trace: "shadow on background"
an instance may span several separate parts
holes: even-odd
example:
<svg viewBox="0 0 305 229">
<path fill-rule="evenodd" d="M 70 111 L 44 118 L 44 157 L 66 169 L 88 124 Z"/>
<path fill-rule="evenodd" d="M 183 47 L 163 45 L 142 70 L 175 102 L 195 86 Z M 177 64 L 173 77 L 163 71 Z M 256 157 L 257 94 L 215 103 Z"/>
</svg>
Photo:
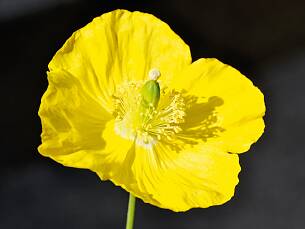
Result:
<svg viewBox="0 0 305 229">
<path fill-rule="evenodd" d="M 247 153 L 241 156 L 242 170 L 235 197 L 225 205 L 206 209 L 194 209 L 184 213 L 175 213 L 138 202 L 136 217 L 136 228 L 182 228 L 234 229 L 251 228 L 305 228 L 305 221 L 302 216 L 305 211 L 305 150 L 303 133 L 305 126 L 304 90 L 305 78 L 305 1 L 220 1 L 216 2 L 208 1 L 105 1 L 13 0 L 4 0 L 0 3 L 1 53 L 0 57 L 1 69 L 1 137 L 2 155 L 1 159 L 0 218 L 0 228 L 123 228 L 128 195 L 120 188 L 113 185 L 109 182 L 100 182 L 96 175 L 86 170 L 67 168 L 39 155 L 36 148 L 40 143 L 40 121 L 37 115 L 40 99 L 47 86 L 46 72 L 48 64 L 54 54 L 74 31 L 90 22 L 94 17 L 117 8 L 142 11 L 151 13 L 168 23 L 172 28 L 191 48 L 194 60 L 203 57 L 215 57 L 235 67 L 250 78 L 265 94 L 267 109 L 265 134 Z"/>
</svg>

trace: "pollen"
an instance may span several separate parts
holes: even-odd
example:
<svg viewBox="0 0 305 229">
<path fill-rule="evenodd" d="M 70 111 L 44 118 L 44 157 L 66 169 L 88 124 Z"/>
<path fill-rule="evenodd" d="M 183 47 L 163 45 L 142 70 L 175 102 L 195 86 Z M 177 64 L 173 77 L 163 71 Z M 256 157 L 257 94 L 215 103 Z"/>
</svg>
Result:
<svg viewBox="0 0 305 229">
<path fill-rule="evenodd" d="M 138 81 L 136 82 L 130 82 L 121 84 L 117 89 L 115 94 L 113 95 L 114 103 L 114 109 L 113 114 L 115 117 L 115 132 L 124 138 L 135 141 L 139 145 L 146 147 L 154 144 L 158 141 L 168 142 L 170 141 L 174 141 L 177 135 L 181 130 L 180 124 L 184 122 L 185 112 L 185 105 L 183 97 L 179 92 L 165 88 L 160 91 L 160 101 L 157 107 L 153 103 L 143 106 L 143 99 L 141 91 L 146 82 L 144 81 Z"/>
</svg>

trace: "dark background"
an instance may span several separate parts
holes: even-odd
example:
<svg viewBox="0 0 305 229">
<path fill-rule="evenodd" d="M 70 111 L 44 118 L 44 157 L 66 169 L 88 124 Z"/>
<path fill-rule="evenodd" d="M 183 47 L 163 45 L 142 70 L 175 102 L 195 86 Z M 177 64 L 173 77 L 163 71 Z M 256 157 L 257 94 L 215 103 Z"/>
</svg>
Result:
<svg viewBox="0 0 305 229">
<path fill-rule="evenodd" d="M 93 172 L 65 167 L 39 155 L 36 148 L 40 143 L 40 121 L 37 115 L 40 99 L 47 86 L 46 72 L 48 63 L 56 52 L 73 32 L 103 13 L 118 8 L 148 12 L 153 14 L 169 24 L 190 46 L 194 61 L 200 57 L 215 57 L 239 69 L 253 81 L 264 93 L 267 107 L 265 133 L 249 152 L 240 157 L 242 170 L 234 198 L 224 205 L 205 209 L 194 209 L 184 213 L 174 213 L 138 201 L 135 228 L 156 229 L 216 229 L 220 228 L 233 229 L 255 229 L 259 228 L 278 229 L 305 229 L 305 106 L 305 1 L 285 0 L 190 1 L 185 0 L 151 1 L 45 0 L 0 0 L 0 96 L 1 100 L 0 129 L 1 164 L 0 169 L 0 229 L 23 228 L 27 229 L 94 228 L 124 228 L 128 194 L 110 182 L 101 182 Z"/>
</svg>

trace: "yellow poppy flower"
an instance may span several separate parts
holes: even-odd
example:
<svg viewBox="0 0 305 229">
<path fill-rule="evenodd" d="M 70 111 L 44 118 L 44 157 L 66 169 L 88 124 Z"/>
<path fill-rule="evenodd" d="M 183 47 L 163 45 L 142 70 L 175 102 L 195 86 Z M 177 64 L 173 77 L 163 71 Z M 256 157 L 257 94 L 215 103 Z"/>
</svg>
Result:
<svg viewBox="0 0 305 229">
<path fill-rule="evenodd" d="M 252 143 L 256 142 L 265 129 L 263 119 L 265 108 L 263 94 L 251 82 L 237 70 L 214 59 L 200 59 L 192 63 L 189 47 L 166 24 L 150 14 L 117 10 L 96 18 L 90 23 L 73 34 L 55 55 L 49 65 L 48 79 L 49 86 L 42 98 L 39 114 L 42 122 L 42 143 L 38 148 L 40 153 L 66 166 L 89 169 L 97 173 L 102 180 L 110 180 L 145 202 L 175 211 L 183 211 L 196 207 L 206 207 L 226 203 L 234 194 L 234 189 L 238 182 L 239 165 L 238 154 L 249 150 Z"/>
</svg>

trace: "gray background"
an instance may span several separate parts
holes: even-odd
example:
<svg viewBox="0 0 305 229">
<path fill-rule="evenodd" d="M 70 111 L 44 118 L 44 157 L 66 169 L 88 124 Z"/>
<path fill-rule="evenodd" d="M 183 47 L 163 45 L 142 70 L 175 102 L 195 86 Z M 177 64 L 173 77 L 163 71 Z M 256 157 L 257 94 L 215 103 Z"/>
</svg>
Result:
<svg viewBox="0 0 305 229">
<path fill-rule="evenodd" d="M 101 182 L 93 172 L 65 167 L 39 155 L 36 149 L 40 142 L 40 122 L 37 114 L 40 98 L 47 86 L 45 74 L 48 62 L 73 31 L 83 26 L 102 13 L 119 8 L 150 12 L 166 22 L 190 45 L 194 61 L 200 57 L 215 57 L 239 69 L 253 81 L 265 94 L 267 110 L 266 117 L 266 131 L 263 136 L 248 152 L 240 157 L 242 170 L 234 198 L 225 205 L 203 209 L 194 209 L 184 213 L 174 213 L 137 201 L 137 207 L 135 228 L 186 229 L 246 229 L 269 228 L 280 229 L 305 229 L 305 145 L 304 140 L 305 116 L 305 1 L 264 0 L 248 1 L 243 0 L 219 1 L 190 1 L 184 0 L 150 1 L 46 0 L 0 0 L 0 96 L 1 100 L 0 133 L 1 160 L 0 173 L 0 229 L 23 228 L 29 229 L 92 228 L 124 228 L 128 194 L 118 187 L 109 182 Z"/>
</svg>

